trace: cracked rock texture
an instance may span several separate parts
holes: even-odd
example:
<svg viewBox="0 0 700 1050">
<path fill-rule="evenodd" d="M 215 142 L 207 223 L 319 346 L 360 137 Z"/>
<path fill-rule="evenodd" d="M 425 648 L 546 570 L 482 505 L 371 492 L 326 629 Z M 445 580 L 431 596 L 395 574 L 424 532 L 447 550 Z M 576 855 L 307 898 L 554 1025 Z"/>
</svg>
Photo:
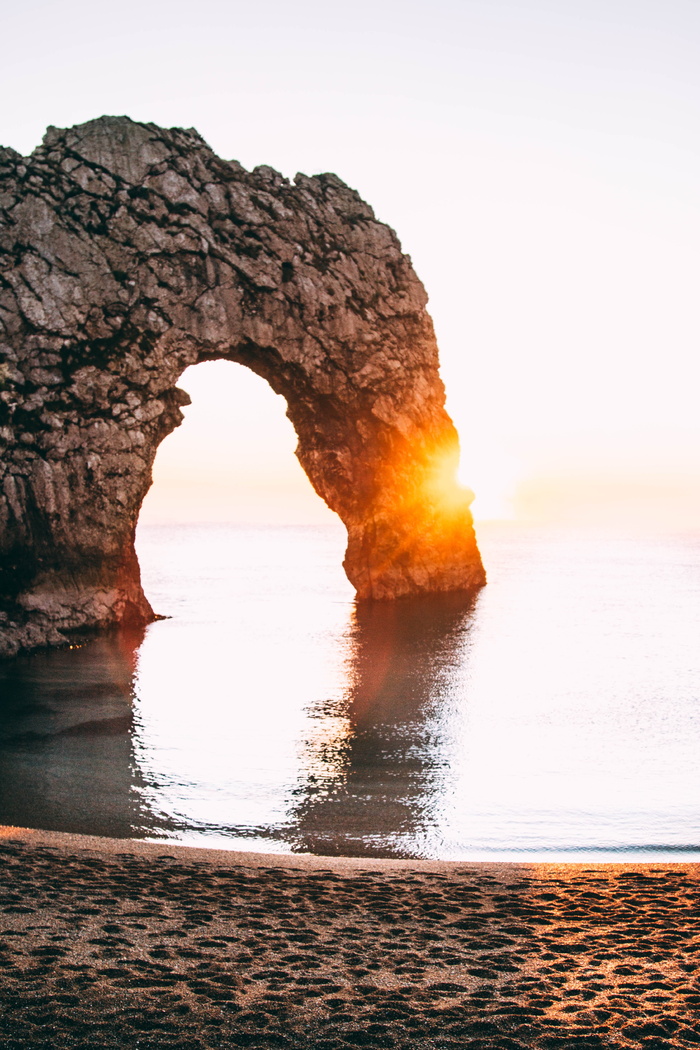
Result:
<svg viewBox="0 0 700 1050">
<path fill-rule="evenodd" d="M 470 494 L 454 483 L 458 438 L 445 409 L 435 339 L 423 287 L 393 233 L 336 175 L 299 176 L 291 183 L 266 165 L 247 173 L 238 163 L 218 158 L 194 130 L 165 129 L 119 117 L 104 117 L 69 130 L 50 129 L 31 158 L 0 149 L 0 655 L 64 642 L 83 630 L 150 621 L 154 616 L 141 586 L 133 536 L 158 445 L 180 422 L 188 396 L 175 385 L 186 366 L 220 357 L 247 365 L 285 397 L 298 438 L 297 456 L 319 495 L 341 518 L 349 530 L 345 568 L 361 599 L 390 599 L 428 591 L 475 590 L 485 581 L 469 510 Z"/>
</svg>

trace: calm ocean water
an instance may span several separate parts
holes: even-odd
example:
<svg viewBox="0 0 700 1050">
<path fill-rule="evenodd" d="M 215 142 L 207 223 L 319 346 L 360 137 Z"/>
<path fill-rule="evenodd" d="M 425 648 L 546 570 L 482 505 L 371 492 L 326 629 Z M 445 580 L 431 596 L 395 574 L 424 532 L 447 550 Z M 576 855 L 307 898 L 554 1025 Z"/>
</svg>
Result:
<svg viewBox="0 0 700 1050">
<path fill-rule="evenodd" d="M 154 838 L 237 849 L 462 859 L 551 857 L 605 859 L 700 858 L 700 538 L 686 535 L 629 536 L 566 532 L 503 524 L 481 526 L 478 537 L 491 582 L 473 602 L 451 596 L 357 608 L 341 567 L 345 531 L 335 527 L 141 526 L 138 542 L 145 588 L 157 612 L 170 616 L 141 633 L 98 639 L 81 648 L 23 658 L 0 666 L 0 822 L 89 833 Z"/>
</svg>

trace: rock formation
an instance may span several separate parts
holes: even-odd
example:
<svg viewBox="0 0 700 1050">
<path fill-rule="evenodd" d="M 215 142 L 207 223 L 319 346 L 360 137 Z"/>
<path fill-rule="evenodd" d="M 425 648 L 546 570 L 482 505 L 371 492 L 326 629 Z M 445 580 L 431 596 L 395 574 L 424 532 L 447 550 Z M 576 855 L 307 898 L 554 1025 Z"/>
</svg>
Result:
<svg viewBox="0 0 700 1050">
<path fill-rule="evenodd" d="M 334 175 L 297 176 L 293 184 L 265 165 L 250 172 L 215 155 L 195 130 L 165 130 L 122 117 L 105 117 L 68 130 L 49 129 L 41 146 L 26 160 L 11 149 L 0 149 L 0 628 L 2 653 L 63 643 L 76 632 L 118 624 L 148 622 L 154 616 L 141 587 L 133 535 L 159 443 L 180 423 L 187 396 L 175 385 L 186 366 L 221 357 L 247 365 L 285 397 L 298 438 L 297 456 L 318 493 L 346 524 L 349 536 L 345 568 L 361 599 L 390 599 L 422 592 L 477 589 L 485 580 L 469 513 L 470 494 L 455 485 L 458 439 L 445 408 L 436 344 L 423 288 L 391 229 L 376 220 L 370 207 Z"/>
</svg>

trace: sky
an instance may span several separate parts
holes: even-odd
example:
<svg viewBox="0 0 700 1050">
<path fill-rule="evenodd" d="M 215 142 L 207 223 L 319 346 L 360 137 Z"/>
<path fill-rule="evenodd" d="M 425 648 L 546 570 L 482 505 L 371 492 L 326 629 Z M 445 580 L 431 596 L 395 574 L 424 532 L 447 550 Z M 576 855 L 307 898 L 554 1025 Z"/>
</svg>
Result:
<svg viewBox="0 0 700 1050">
<path fill-rule="evenodd" d="M 0 142 L 27 154 L 39 143 L 47 125 L 70 126 L 108 112 L 168 126 L 195 126 L 217 153 L 246 165 L 269 164 L 289 177 L 332 170 L 357 190 L 396 231 L 426 287 L 440 347 L 442 374 L 462 445 L 461 477 L 476 493 L 475 516 L 571 521 L 644 520 L 685 527 L 700 524 L 700 391 L 698 284 L 700 241 L 700 6 L 693 0 L 364 0 L 349 5 L 309 0 L 280 2 L 126 0 L 118 5 L 78 1 L 2 3 L 6 48 L 0 72 Z M 191 369 L 180 382 L 194 398 L 183 425 L 161 446 L 143 520 L 326 521 L 329 517 L 292 455 L 296 441 L 281 398 L 240 366 L 220 362 Z"/>
</svg>

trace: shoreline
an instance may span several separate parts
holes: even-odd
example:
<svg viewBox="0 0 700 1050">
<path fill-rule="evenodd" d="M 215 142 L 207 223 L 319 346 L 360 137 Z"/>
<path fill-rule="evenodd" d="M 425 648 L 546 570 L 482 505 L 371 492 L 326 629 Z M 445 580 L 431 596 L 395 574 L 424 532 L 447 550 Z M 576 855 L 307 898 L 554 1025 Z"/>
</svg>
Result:
<svg viewBox="0 0 700 1050">
<path fill-rule="evenodd" d="M 406 1050 L 557 1050 L 605 1048 L 663 1050 L 698 1046 L 700 1003 L 700 865 L 696 863 L 549 864 L 394 860 L 251 853 L 4 827 L 0 829 L 0 956 L 0 1037 L 6 1050 L 29 1047 L 75 1050 L 131 1046 L 185 1050 L 248 1046 L 260 1050 L 347 1050 L 360 1046 Z"/>
<path fill-rule="evenodd" d="M 93 850 L 110 855 L 131 854 L 156 860 L 172 849 L 184 860 L 226 867 L 275 868 L 306 871 L 329 870 L 344 874 L 366 870 L 390 873 L 439 873 L 448 874 L 472 868 L 480 870 L 492 869 L 496 872 L 511 869 L 555 868 L 589 870 L 631 870 L 664 869 L 670 866 L 677 866 L 695 871 L 700 879 L 700 860 L 684 860 L 682 851 L 662 859 L 613 861 L 592 859 L 563 860 L 560 853 L 552 860 L 536 858 L 517 860 L 440 860 L 417 858 L 356 857 L 303 853 L 253 851 L 199 846 L 167 840 L 120 838 L 21 827 L 0 824 L 0 843 L 13 838 L 26 844 L 74 850 Z M 692 850 L 690 855 L 698 855 L 698 850 Z"/>
</svg>

